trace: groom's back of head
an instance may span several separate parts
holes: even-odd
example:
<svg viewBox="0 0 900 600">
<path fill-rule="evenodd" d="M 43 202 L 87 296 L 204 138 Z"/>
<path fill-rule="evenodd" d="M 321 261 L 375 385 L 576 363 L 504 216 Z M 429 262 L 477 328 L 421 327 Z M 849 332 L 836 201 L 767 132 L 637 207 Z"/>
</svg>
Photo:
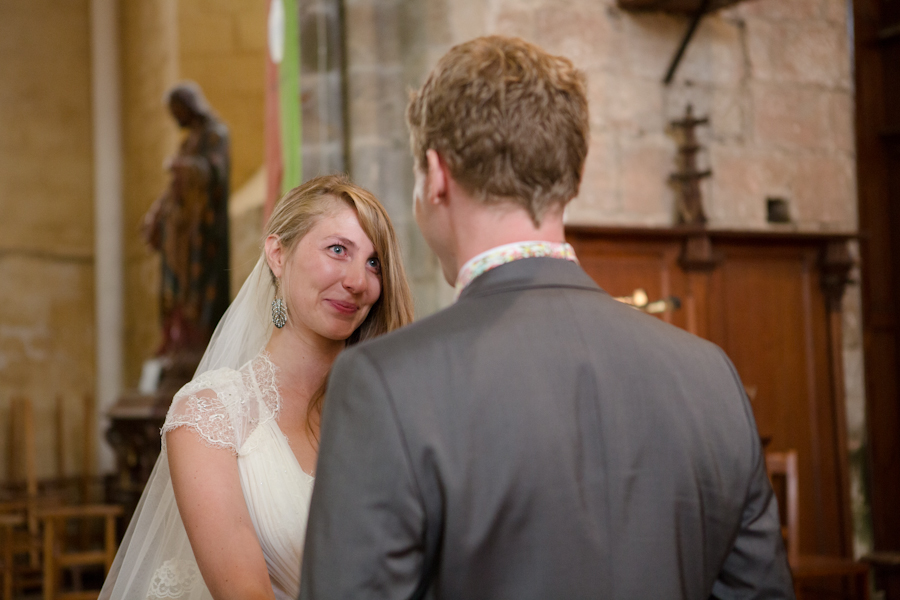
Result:
<svg viewBox="0 0 900 600">
<path fill-rule="evenodd" d="M 412 150 L 417 166 L 425 166 L 427 149 L 435 150 L 445 161 L 453 178 L 474 198 L 485 203 L 511 202 L 521 206 L 537 224 L 548 209 L 563 206 L 577 195 L 589 142 L 589 122 L 585 77 L 568 59 L 550 54 L 534 45 L 517 38 L 490 36 L 475 39 L 454 47 L 439 60 L 420 89 L 412 93 L 407 112 Z"/>
</svg>

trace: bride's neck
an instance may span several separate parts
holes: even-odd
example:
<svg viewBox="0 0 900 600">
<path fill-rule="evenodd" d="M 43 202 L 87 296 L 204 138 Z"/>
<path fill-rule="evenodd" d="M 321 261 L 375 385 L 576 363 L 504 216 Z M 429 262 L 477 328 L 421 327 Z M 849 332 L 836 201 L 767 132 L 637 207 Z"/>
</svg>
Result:
<svg viewBox="0 0 900 600">
<path fill-rule="evenodd" d="M 343 341 L 337 341 L 321 339 L 308 339 L 288 329 L 275 329 L 266 347 L 270 359 L 279 368 L 278 381 L 280 391 L 285 400 L 294 406 L 301 404 L 305 407 L 314 393 L 318 390 L 337 356 L 344 347 Z"/>
</svg>

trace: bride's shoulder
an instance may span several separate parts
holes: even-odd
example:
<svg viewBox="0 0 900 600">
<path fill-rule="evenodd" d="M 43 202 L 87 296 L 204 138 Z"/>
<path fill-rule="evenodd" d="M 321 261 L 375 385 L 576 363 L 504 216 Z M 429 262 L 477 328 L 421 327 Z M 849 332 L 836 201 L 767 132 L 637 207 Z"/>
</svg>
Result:
<svg viewBox="0 0 900 600">
<path fill-rule="evenodd" d="M 236 454 L 247 432 L 247 426 L 259 412 L 257 395 L 247 380 L 247 371 L 253 361 L 241 369 L 223 368 L 204 372 L 183 386 L 174 396 L 161 432 L 164 434 L 177 428 L 185 426 L 196 431 L 207 444 L 216 447 L 227 448 Z"/>
<path fill-rule="evenodd" d="M 276 368 L 271 362 L 266 352 L 262 352 L 238 369 L 227 367 L 207 371 L 197 376 L 185 385 L 175 394 L 174 399 L 187 398 L 193 396 L 200 396 L 208 399 L 215 398 L 224 403 L 244 399 L 259 387 L 263 383 L 274 382 L 274 373 Z"/>
<path fill-rule="evenodd" d="M 176 412 L 182 412 L 186 409 L 201 409 L 205 412 L 233 413 L 237 408 L 251 400 L 250 386 L 248 386 L 245 372 L 246 366 L 239 370 L 228 368 L 222 368 L 202 373 L 186 384 L 174 395 L 169 411 L 169 416 Z"/>
<path fill-rule="evenodd" d="M 236 453 L 253 429 L 277 416 L 280 406 L 280 399 L 275 379 L 277 369 L 264 351 L 239 369 L 223 368 L 205 372 L 184 386 L 175 394 L 162 429 L 163 434 L 176 428 L 186 426 L 197 431 L 206 442 L 217 447 L 227 447 Z"/>
<path fill-rule="evenodd" d="M 176 393 L 170 406 L 162 430 L 164 445 L 166 433 L 180 427 L 185 427 L 195 430 L 208 445 L 228 449 L 235 453 L 238 448 L 233 421 L 244 396 L 239 389 L 240 374 L 232 369 L 220 369 L 204 373 L 185 385 Z"/>
</svg>

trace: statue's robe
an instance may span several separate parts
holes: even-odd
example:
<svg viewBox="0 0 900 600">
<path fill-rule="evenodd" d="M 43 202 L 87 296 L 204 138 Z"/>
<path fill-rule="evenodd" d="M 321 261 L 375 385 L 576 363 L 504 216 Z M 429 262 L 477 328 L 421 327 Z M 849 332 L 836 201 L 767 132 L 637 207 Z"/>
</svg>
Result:
<svg viewBox="0 0 900 600">
<path fill-rule="evenodd" d="M 182 350 L 202 350 L 229 303 L 229 278 L 228 206 L 230 165 L 228 129 L 224 124 L 209 118 L 201 125 L 191 129 L 171 162 L 172 176 L 158 224 L 159 241 L 162 259 L 161 312 L 164 339 L 160 354 Z"/>
</svg>

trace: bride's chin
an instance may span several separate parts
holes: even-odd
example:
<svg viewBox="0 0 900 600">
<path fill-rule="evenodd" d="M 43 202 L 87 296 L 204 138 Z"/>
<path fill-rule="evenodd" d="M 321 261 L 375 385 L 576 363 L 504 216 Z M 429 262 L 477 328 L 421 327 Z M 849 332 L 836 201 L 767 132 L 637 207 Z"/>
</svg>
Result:
<svg viewBox="0 0 900 600">
<path fill-rule="evenodd" d="M 323 336 L 334 341 L 339 341 L 343 342 L 347 340 L 352 335 L 356 328 L 350 329 L 346 327 L 337 327 L 328 332 Z"/>
</svg>

